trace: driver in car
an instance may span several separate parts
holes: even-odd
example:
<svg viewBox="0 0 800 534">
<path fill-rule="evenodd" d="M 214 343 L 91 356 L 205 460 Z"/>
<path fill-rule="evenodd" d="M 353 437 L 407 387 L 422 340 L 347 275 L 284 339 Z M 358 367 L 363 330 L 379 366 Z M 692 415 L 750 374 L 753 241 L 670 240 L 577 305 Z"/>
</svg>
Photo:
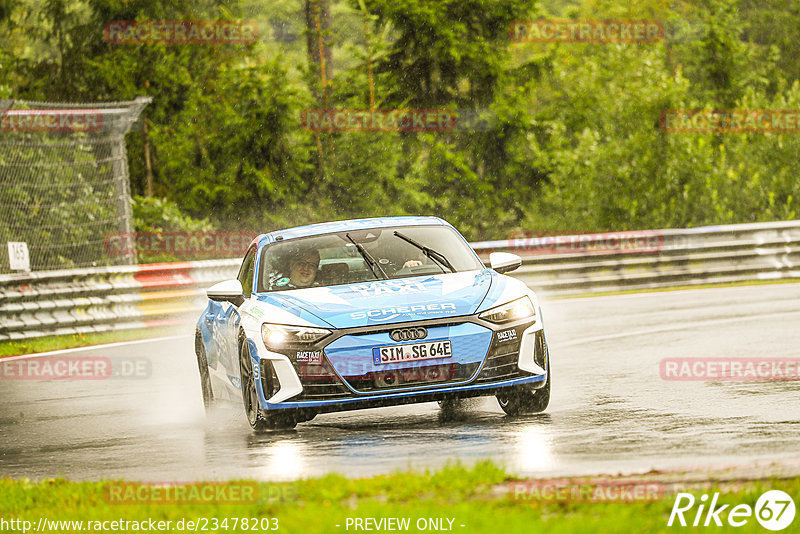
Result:
<svg viewBox="0 0 800 534">
<path fill-rule="evenodd" d="M 289 264 L 289 287 L 302 288 L 310 287 L 316 279 L 319 268 L 320 256 L 318 250 L 310 249 L 302 252 L 292 258 Z"/>
</svg>

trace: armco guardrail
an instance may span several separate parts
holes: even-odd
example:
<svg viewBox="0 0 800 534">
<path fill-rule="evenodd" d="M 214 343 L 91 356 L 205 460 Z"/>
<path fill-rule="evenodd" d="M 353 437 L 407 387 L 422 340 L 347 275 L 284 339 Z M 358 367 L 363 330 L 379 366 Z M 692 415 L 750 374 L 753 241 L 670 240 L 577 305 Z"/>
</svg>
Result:
<svg viewBox="0 0 800 534">
<path fill-rule="evenodd" d="M 201 310 L 206 302 L 205 289 L 217 281 L 235 276 L 241 260 L 233 259 L 111 267 L 39 272 L 22 275 L 0 275 L 0 340 L 20 339 L 50 335 L 85 333 L 172 325 L 186 322 L 188 316 Z"/>
<path fill-rule="evenodd" d="M 523 266 L 512 274 L 544 294 L 564 294 L 626 289 L 640 289 L 722 282 L 800 278 L 800 221 L 719 226 L 679 230 L 657 230 L 533 238 L 473 243 L 475 249 L 485 261 L 491 251 L 509 251 L 523 256 Z M 234 277 L 241 260 L 231 259 L 41 272 L 0 276 L 0 340 L 21 339 L 46 335 L 83 333 L 180 324 L 193 321 L 205 304 L 205 288 L 220 280 Z"/>
<path fill-rule="evenodd" d="M 715 226 L 687 229 L 655 230 L 568 236 L 545 237 L 474 243 L 473 247 L 484 259 L 493 251 L 515 252 L 523 257 L 523 266 L 512 274 L 543 293 L 567 293 L 596 292 L 625 289 L 646 289 L 683 285 L 800 278 L 800 221 Z"/>
</svg>

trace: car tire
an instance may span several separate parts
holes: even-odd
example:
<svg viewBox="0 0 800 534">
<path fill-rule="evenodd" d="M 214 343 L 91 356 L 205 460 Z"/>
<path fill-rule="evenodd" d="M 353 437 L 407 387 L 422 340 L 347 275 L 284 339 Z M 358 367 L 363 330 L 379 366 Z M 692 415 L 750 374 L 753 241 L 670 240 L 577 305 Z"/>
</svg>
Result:
<svg viewBox="0 0 800 534">
<path fill-rule="evenodd" d="M 549 348 L 545 345 L 546 349 L 547 359 L 546 367 L 547 377 L 544 385 L 537 389 L 533 389 L 530 385 L 526 384 L 506 388 L 501 392 L 496 395 L 499 405 L 507 415 L 513 416 L 540 413 L 546 410 L 549 404 L 551 387 L 551 378 Z"/>
<path fill-rule="evenodd" d="M 199 371 L 201 388 L 204 406 L 207 411 L 211 409 L 214 403 L 214 397 L 210 377 L 206 352 L 204 343 L 199 330 L 196 334 L 195 345 L 195 349 Z"/>
<path fill-rule="evenodd" d="M 266 414 L 259 408 L 256 388 L 253 373 L 249 347 L 244 337 L 241 337 L 239 345 L 240 377 L 242 389 L 243 403 L 248 421 L 252 429 L 257 433 L 262 433 L 268 430 L 286 430 L 294 428 L 298 422 L 296 415 L 292 412 L 271 414 Z"/>
</svg>

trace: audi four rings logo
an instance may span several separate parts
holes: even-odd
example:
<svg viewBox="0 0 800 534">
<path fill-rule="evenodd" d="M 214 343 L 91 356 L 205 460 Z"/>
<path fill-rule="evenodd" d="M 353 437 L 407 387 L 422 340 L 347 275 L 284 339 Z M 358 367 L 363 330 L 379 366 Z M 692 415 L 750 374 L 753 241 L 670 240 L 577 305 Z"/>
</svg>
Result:
<svg viewBox="0 0 800 534">
<path fill-rule="evenodd" d="M 421 326 L 416 328 L 410 328 L 398 329 L 391 331 L 390 336 L 393 340 L 398 341 L 407 341 L 420 339 L 424 339 L 427 335 L 427 330 Z"/>
</svg>

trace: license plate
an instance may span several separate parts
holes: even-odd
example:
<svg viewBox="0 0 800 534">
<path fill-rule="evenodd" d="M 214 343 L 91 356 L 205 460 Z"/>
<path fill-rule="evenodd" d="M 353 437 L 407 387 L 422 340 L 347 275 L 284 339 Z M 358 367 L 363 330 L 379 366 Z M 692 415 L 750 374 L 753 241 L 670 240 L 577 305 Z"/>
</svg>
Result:
<svg viewBox="0 0 800 534">
<path fill-rule="evenodd" d="M 384 364 L 435 359 L 446 358 L 452 356 L 451 340 L 443 340 L 422 343 L 377 347 L 373 348 L 373 359 L 375 364 Z"/>
</svg>

